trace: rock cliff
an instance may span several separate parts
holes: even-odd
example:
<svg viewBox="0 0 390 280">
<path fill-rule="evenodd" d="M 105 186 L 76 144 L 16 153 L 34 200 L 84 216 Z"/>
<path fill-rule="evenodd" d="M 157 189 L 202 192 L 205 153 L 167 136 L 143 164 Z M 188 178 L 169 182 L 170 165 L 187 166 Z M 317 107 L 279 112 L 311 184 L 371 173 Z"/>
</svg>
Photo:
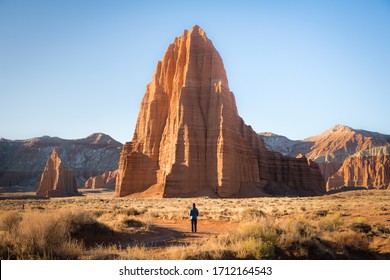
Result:
<svg viewBox="0 0 390 280">
<path fill-rule="evenodd" d="M 116 196 L 120 197 L 129 195 L 140 196 L 174 197 L 185 196 L 212 195 L 223 197 L 264 195 L 265 191 L 269 193 L 298 195 L 302 193 L 309 194 L 319 194 L 325 192 L 325 185 L 317 165 L 304 159 L 297 159 L 285 157 L 278 153 L 268 151 L 265 147 L 264 141 L 239 117 L 234 96 L 230 90 L 222 59 L 205 33 L 200 27 L 194 26 L 190 31 L 186 31 L 169 46 L 162 60 L 158 64 L 152 80 L 148 85 L 140 109 L 133 140 L 123 146 L 116 185 Z"/>
<path fill-rule="evenodd" d="M 114 189 L 115 187 L 117 174 L 117 170 L 113 171 L 107 171 L 102 174 L 95 176 L 89 178 L 85 183 L 85 188 L 93 189 L 104 188 Z"/>
<path fill-rule="evenodd" d="M 47 162 L 43 172 L 41 178 L 38 191 L 36 193 L 37 196 L 46 196 L 50 197 L 65 196 L 73 196 L 78 194 L 76 179 L 72 171 L 71 171 L 64 166 L 56 150 L 53 150 Z"/>
<path fill-rule="evenodd" d="M 295 156 L 300 153 L 304 155 L 318 164 L 325 179 L 326 180 L 338 171 L 348 157 L 353 155 L 357 152 L 382 146 L 390 146 L 390 135 L 386 135 L 375 132 L 368 131 L 360 129 L 356 129 L 343 125 L 337 125 L 329 129 L 318 135 L 295 141 L 282 136 L 270 133 L 261 133 L 260 135 L 264 140 L 269 149 L 283 153 L 284 155 Z"/>
<path fill-rule="evenodd" d="M 349 157 L 347 157 L 342 166 L 338 171 L 338 172 L 329 178 L 327 184 L 327 190 L 329 191 L 338 189 L 344 186 L 351 187 L 363 187 L 371 189 L 375 188 L 378 189 L 386 189 L 390 188 L 390 147 L 386 146 L 387 147 L 378 147 L 361 151 Z"/>
</svg>

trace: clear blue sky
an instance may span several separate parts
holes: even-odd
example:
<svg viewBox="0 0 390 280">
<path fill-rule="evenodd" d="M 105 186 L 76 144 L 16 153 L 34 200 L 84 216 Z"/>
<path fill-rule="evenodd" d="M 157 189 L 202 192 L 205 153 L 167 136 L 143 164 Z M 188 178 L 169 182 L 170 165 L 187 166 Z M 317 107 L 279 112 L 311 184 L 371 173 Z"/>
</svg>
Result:
<svg viewBox="0 0 390 280">
<path fill-rule="evenodd" d="M 133 135 L 140 102 L 151 79 L 156 65 L 173 39 L 196 24 L 203 28 L 223 58 L 231 89 L 235 95 L 239 113 L 257 132 L 270 131 L 295 139 L 302 139 L 317 134 L 338 124 L 390 134 L 390 0 L 358 1 L 180 1 L 86 1 L 0 0 L 0 136 L 9 139 L 25 139 L 45 135 L 56 136 L 68 139 L 82 138 L 94 132 L 104 132 L 121 142 L 130 141 Z"/>
</svg>

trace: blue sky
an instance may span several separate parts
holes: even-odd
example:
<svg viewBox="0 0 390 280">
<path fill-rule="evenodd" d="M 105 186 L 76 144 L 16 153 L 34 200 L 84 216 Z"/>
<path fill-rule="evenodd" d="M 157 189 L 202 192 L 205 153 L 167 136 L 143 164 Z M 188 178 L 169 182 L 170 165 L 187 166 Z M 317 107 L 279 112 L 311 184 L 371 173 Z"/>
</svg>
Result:
<svg viewBox="0 0 390 280">
<path fill-rule="evenodd" d="M 235 94 L 239 115 L 258 132 L 270 131 L 295 139 L 302 139 L 317 134 L 338 124 L 390 134 L 390 1 L 223 1 L 42 1 L 0 0 L 0 137 L 11 139 L 25 139 L 45 135 L 56 136 L 67 139 L 82 138 L 94 132 L 104 132 L 123 143 L 132 139 L 141 100 L 154 72 L 157 61 L 161 59 L 168 45 L 185 30 L 197 24 L 203 28 L 223 58 L 231 89 Z"/>
</svg>

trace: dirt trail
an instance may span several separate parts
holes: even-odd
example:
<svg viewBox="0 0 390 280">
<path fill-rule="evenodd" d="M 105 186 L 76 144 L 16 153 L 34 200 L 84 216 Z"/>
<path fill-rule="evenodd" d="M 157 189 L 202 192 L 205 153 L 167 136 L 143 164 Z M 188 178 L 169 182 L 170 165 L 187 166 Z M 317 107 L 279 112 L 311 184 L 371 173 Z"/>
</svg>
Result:
<svg viewBox="0 0 390 280">
<path fill-rule="evenodd" d="M 115 237 L 111 238 L 111 242 L 120 244 L 122 248 L 129 246 L 140 245 L 152 248 L 160 248 L 172 246 L 187 245 L 197 243 L 197 244 L 204 243 L 207 239 L 215 237 L 220 234 L 231 230 L 237 227 L 238 224 L 224 221 L 208 221 L 198 220 L 198 232 L 194 233 L 191 232 L 191 226 L 190 221 L 177 221 L 157 219 L 153 221 L 153 229 L 149 232 L 139 232 L 134 234 L 126 233 L 116 233 Z"/>
</svg>

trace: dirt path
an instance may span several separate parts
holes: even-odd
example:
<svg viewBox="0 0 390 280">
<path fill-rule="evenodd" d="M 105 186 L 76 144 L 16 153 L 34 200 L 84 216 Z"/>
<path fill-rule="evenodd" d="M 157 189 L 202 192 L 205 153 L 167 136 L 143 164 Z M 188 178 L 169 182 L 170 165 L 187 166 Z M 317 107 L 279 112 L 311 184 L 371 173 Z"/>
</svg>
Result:
<svg viewBox="0 0 390 280">
<path fill-rule="evenodd" d="M 237 227 L 236 223 L 221 221 L 206 221 L 198 220 L 198 232 L 192 234 L 190 221 L 177 221 L 156 219 L 153 223 L 153 229 L 147 232 L 128 233 L 130 232 L 118 232 L 111 236 L 110 241 L 119 245 L 123 248 L 125 248 L 129 246 L 140 245 L 151 248 L 161 248 L 173 246 L 187 245 L 197 243 L 197 244 L 204 243 L 207 239 L 215 237 L 224 232 L 229 231 Z"/>
</svg>

